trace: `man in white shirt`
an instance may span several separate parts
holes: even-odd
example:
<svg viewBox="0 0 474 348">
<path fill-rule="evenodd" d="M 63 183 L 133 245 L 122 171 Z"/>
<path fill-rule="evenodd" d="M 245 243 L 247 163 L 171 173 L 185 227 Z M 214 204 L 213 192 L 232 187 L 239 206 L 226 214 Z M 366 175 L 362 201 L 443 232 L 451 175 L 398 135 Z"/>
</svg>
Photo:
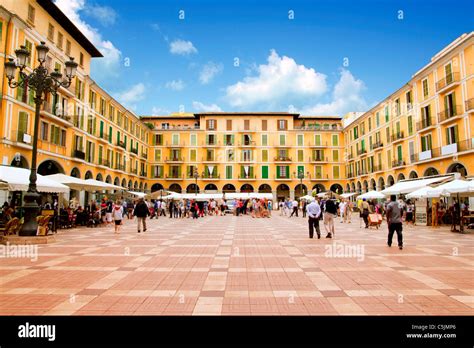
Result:
<svg viewBox="0 0 474 348">
<path fill-rule="evenodd" d="M 295 199 L 292 203 L 292 212 L 290 216 L 291 217 L 295 214 L 297 218 L 298 216 L 298 203 Z"/>
<path fill-rule="evenodd" d="M 308 216 L 309 232 L 309 238 L 313 238 L 314 233 L 314 229 L 315 229 L 319 240 L 321 236 L 319 225 L 319 218 L 321 214 L 321 209 L 316 199 L 309 204 L 306 207 L 306 211 Z"/>
<path fill-rule="evenodd" d="M 341 223 L 345 222 L 345 216 L 346 202 L 344 200 L 340 200 L 342 201 L 339 204 L 339 210 L 341 221 Z"/>
</svg>

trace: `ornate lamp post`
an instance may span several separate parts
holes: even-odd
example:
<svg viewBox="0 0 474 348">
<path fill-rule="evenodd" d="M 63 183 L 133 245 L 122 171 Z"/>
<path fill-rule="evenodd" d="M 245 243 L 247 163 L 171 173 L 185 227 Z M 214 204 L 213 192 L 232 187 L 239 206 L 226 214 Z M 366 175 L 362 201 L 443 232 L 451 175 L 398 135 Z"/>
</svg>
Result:
<svg viewBox="0 0 474 348">
<path fill-rule="evenodd" d="M 72 80 L 75 76 L 78 65 L 72 57 L 65 64 L 66 68 L 64 79 L 61 73 L 56 68 L 51 74 L 44 65 L 49 49 L 43 41 L 36 47 L 39 66 L 34 69 L 32 73 L 28 74 L 24 71 L 26 67 L 26 63 L 30 53 L 25 46 L 21 46 L 20 49 L 15 50 L 17 61 L 11 58 L 4 64 L 9 87 L 14 88 L 26 86 L 35 91 L 35 113 L 34 130 L 31 169 L 28 190 L 24 197 L 24 222 L 19 233 L 20 236 L 35 236 L 37 233 L 37 223 L 36 218 L 38 214 L 39 208 L 38 202 L 40 198 L 36 185 L 37 177 L 37 148 L 40 114 L 40 108 L 49 93 L 56 94 L 59 87 L 69 87 Z M 15 74 L 17 68 L 19 69 L 20 81 L 14 81 Z"/>
<path fill-rule="evenodd" d="M 198 190 L 197 181 L 200 176 L 199 175 L 197 168 L 194 168 L 194 171 L 193 176 L 195 180 L 195 193 L 197 196 Z"/>
<path fill-rule="evenodd" d="M 306 191 L 303 188 L 303 180 L 305 177 L 309 177 L 310 177 L 310 173 L 309 170 L 306 174 L 306 176 L 304 174 L 302 171 L 299 171 L 297 175 L 295 171 L 293 174 L 300 180 L 300 185 L 302 192 L 303 196 L 306 195 Z"/>
</svg>

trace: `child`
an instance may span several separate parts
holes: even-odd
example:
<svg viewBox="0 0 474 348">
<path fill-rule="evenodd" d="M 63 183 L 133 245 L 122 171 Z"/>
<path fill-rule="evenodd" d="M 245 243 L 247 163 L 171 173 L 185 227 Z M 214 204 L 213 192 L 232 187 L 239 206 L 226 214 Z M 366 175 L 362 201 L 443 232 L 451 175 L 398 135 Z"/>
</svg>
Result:
<svg viewBox="0 0 474 348">
<path fill-rule="evenodd" d="M 117 202 L 114 207 L 113 212 L 113 216 L 115 223 L 115 233 L 118 234 L 120 233 L 120 225 L 122 224 L 123 214 L 123 206 L 119 203 L 121 202 Z"/>
</svg>

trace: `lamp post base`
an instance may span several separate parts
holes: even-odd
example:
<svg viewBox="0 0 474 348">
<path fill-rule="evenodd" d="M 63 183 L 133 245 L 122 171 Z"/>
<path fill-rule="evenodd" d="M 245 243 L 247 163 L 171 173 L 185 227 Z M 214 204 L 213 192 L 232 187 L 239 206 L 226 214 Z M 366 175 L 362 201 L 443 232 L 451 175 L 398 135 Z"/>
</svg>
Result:
<svg viewBox="0 0 474 348">
<path fill-rule="evenodd" d="M 39 211 L 39 207 L 38 202 L 40 198 L 40 194 L 36 192 L 31 192 L 29 191 L 25 194 L 24 199 L 25 203 L 23 209 L 24 207 L 24 223 L 21 228 L 19 232 L 19 236 L 36 236 L 37 234 L 38 224 L 36 219 L 38 215 Z"/>
</svg>

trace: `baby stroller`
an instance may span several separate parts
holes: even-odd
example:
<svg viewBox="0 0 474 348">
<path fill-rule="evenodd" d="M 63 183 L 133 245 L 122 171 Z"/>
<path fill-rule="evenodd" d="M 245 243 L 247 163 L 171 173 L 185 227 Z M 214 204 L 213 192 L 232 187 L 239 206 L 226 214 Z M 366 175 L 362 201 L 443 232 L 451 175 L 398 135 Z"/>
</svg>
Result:
<svg viewBox="0 0 474 348">
<path fill-rule="evenodd" d="M 100 211 L 96 211 L 96 212 L 90 214 L 89 218 L 87 222 L 87 227 L 97 227 L 101 222 L 101 216 Z"/>
</svg>

